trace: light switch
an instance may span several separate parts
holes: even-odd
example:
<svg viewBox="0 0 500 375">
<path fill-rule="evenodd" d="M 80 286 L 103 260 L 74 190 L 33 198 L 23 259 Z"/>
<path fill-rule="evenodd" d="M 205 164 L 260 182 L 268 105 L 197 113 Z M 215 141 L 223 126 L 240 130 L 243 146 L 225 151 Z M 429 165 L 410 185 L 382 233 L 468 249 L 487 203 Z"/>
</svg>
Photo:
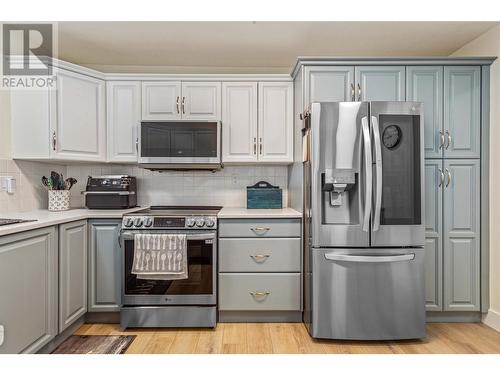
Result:
<svg viewBox="0 0 500 375">
<path fill-rule="evenodd" d="M 15 193 L 16 189 L 16 180 L 14 177 L 10 176 L 2 176 L 4 177 L 0 177 L 0 188 L 2 191 L 6 191 L 7 193 L 11 194 Z"/>
</svg>

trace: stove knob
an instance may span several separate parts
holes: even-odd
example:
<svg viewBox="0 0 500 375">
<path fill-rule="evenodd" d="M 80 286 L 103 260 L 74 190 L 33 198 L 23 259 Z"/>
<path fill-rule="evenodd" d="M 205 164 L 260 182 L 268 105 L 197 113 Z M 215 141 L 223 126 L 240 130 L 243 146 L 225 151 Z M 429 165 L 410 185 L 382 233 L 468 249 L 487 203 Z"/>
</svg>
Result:
<svg viewBox="0 0 500 375">
<path fill-rule="evenodd" d="M 206 226 L 209 227 L 213 227 L 215 224 L 215 220 L 214 222 L 213 218 L 206 218 L 205 221 Z"/>
<path fill-rule="evenodd" d="M 199 227 L 203 227 L 205 224 L 205 219 L 201 217 L 202 218 L 197 218 L 196 221 L 196 226 Z"/>
<path fill-rule="evenodd" d="M 124 226 L 127 227 L 132 227 L 133 223 L 133 219 L 131 218 L 126 218 L 124 221 Z"/>
<path fill-rule="evenodd" d="M 136 218 L 134 221 L 134 225 L 135 227 L 139 227 L 142 226 L 143 222 L 144 221 L 140 218 Z"/>
<path fill-rule="evenodd" d="M 187 218 L 186 222 L 186 226 L 189 227 L 194 227 L 196 222 L 194 218 Z"/>
<path fill-rule="evenodd" d="M 153 221 L 152 219 L 148 217 L 149 218 L 145 218 L 144 221 L 144 226 L 147 227 L 151 227 L 153 225 Z"/>
</svg>

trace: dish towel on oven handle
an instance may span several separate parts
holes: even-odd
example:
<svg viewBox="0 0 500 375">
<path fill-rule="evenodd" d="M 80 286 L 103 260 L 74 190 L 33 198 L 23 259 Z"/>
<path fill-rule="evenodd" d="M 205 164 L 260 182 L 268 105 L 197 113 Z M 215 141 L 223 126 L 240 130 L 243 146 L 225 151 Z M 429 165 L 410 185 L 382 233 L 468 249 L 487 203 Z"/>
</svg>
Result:
<svg viewBox="0 0 500 375">
<path fill-rule="evenodd" d="M 134 256 L 131 273 L 136 275 L 138 279 L 167 280 L 171 280 L 184 279 L 188 278 L 187 253 L 187 239 L 185 234 L 135 234 L 134 241 Z"/>
</svg>

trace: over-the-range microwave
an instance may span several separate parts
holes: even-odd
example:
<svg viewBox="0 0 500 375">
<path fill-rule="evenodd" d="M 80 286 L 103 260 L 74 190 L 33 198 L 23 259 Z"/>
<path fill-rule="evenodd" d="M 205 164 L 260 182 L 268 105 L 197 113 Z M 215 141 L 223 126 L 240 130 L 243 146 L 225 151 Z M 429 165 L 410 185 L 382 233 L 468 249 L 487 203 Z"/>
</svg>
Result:
<svg viewBox="0 0 500 375">
<path fill-rule="evenodd" d="M 221 168 L 221 123 L 217 121 L 144 121 L 139 124 L 138 139 L 138 162 L 141 167 L 154 170 L 172 169 L 176 170 L 191 169 L 207 169 L 216 170 Z"/>
</svg>

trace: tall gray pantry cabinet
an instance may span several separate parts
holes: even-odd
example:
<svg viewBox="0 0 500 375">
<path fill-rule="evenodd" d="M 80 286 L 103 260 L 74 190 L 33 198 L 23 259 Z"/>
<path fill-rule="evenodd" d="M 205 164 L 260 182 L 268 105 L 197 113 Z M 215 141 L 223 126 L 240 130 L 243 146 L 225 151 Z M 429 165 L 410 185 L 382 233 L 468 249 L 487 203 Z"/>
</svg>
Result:
<svg viewBox="0 0 500 375">
<path fill-rule="evenodd" d="M 429 320 L 450 320 L 467 321 L 480 319 L 480 312 L 486 312 L 489 306 L 488 295 L 488 233 L 489 223 L 488 219 L 489 111 L 489 68 L 495 58 L 391 58 L 387 59 L 369 58 L 352 59 L 348 58 L 299 58 L 292 74 L 294 81 L 294 120 L 295 148 L 294 163 L 289 170 L 289 185 L 290 207 L 303 210 L 302 193 L 302 121 L 299 115 L 314 101 L 420 101 L 424 103 L 425 192 L 426 258 L 426 304 Z M 304 269 L 303 288 L 310 288 L 309 279 L 308 259 L 303 259 Z"/>
</svg>

